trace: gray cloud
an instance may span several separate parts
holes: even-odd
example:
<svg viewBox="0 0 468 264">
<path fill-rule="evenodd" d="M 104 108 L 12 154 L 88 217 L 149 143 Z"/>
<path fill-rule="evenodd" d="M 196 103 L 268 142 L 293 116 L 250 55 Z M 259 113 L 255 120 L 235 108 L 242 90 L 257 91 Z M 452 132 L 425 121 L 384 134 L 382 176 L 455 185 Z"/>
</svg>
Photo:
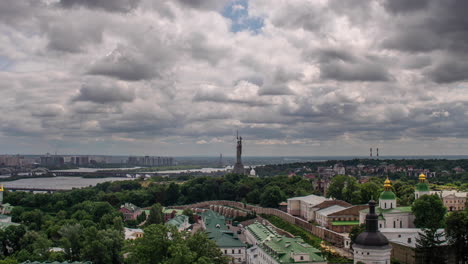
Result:
<svg viewBox="0 0 468 264">
<path fill-rule="evenodd" d="M 232 97 L 227 96 L 224 92 L 220 91 L 207 91 L 201 90 L 196 93 L 193 98 L 193 102 L 207 102 L 220 103 L 237 104 L 249 106 L 253 107 L 258 106 L 266 106 L 271 104 L 264 101 L 258 100 L 254 97 L 248 98 L 243 98 L 243 99 Z"/>
<path fill-rule="evenodd" d="M 139 4 L 140 0 L 60 0 L 60 5 L 64 7 L 68 8 L 76 6 L 82 6 L 90 8 L 97 8 L 109 11 L 116 12 L 128 12 L 135 8 Z"/>
<path fill-rule="evenodd" d="M 83 84 L 79 91 L 79 95 L 72 100 L 77 101 L 88 101 L 101 104 L 111 103 L 128 102 L 132 102 L 135 98 L 135 92 L 133 89 L 124 87 L 118 84 L 110 82 L 105 83 L 99 83 Z"/>
<path fill-rule="evenodd" d="M 372 82 L 377 81 L 390 81 L 392 77 L 382 65 L 375 63 L 370 62 L 362 63 L 348 63 L 341 61 L 336 61 L 334 62 L 321 64 L 320 68 L 321 72 L 321 78 L 326 79 L 332 79 L 342 81 L 368 81 Z"/>
<path fill-rule="evenodd" d="M 418 11 L 427 8 L 429 4 L 430 0 L 413 0 L 409 1 L 403 0 L 385 0 L 384 3 L 385 8 L 391 12 L 396 13 L 404 13 Z"/>
<path fill-rule="evenodd" d="M 440 1 L 432 0 L 424 1 L 387 1 L 386 6 L 390 11 L 399 12 L 417 10 L 426 6 L 425 12 L 414 16 L 411 14 L 405 13 L 399 16 L 399 22 L 394 25 L 397 27 L 404 27 L 406 30 L 395 30 L 383 43 L 384 47 L 406 51 L 415 52 L 425 52 L 437 49 L 451 49 L 458 51 L 465 52 L 468 47 L 467 41 L 468 39 L 468 19 L 465 14 L 464 10 L 468 9 L 468 2 L 455 0 Z"/>
<path fill-rule="evenodd" d="M 426 76 L 435 82 L 440 83 L 448 83 L 460 81 L 464 81 L 468 80 L 468 63 L 466 59 L 458 58 L 453 58 L 451 59 L 445 59 L 434 66 L 430 69 L 426 71 Z"/>
<path fill-rule="evenodd" d="M 459 120 L 466 120 L 468 111 L 466 92 L 468 80 L 467 52 L 465 2 L 452 0 L 444 1 L 338 1 L 281 1 L 261 0 L 249 1 L 249 14 L 263 19 L 263 30 L 254 35 L 249 31 L 230 32 L 232 21 L 220 11 L 228 1 L 202 0 L 79 1 L 63 0 L 57 5 L 45 0 L 31 1 L 7 1 L 0 2 L 0 55 L 0 78 L 2 114 L 0 118 L 0 144 L 5 151 L 16 152 L 21 150 L 39 152 L 51 151 L 90 152 L 184 155 L 232 151 L 232 136 L 238 128 L 246 140 L 247 155 L 303 154 L 310 155 L 356 153 L 361 149 L 366 153 L 369 145 L 383 142 L 395 151 L 434 153 L 445 149 L 447 153 L 465 151 L 457 145 L 468 144 L 467 125 Z M 204 143 L 202 148 L 197 148 L 198 142 Z"/>
<path fill-rule="evenodd" d="M 192 8 L 200 9 L 205 10 L 219 10 L 223 7 L 224 7 L 228 0 L 175 0 L 185 6 Z"/>
<path fill-rule="evenodd" d="M 75 53 L 81 52 L 85 46 L 100 43 L 102 40 L 103 30 L 101 25 L 94 20 L 77 23 L 70 21 L 56 21 L 47 25 L 47 29 L 49 40 L 48 47 L 53 50 Z"/>
<path fill-rule="evenodd" d="M 99 60 L 92 65 L 87 73 L 91 75 L 103 75 L 117 78 L 122 80 L 135 81 L 150 79 L 158 76 L 156 65 L 153 65 L 144 54 L 140 54 L 136 51 L 123 47 L 119 47 L 110 54 L 100 60 Z"/>
</svg>

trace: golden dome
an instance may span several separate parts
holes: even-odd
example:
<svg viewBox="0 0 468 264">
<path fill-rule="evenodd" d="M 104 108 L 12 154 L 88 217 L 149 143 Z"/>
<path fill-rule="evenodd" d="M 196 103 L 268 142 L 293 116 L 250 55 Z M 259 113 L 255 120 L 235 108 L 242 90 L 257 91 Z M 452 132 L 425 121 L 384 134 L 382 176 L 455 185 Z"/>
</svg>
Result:
<svg viewBox="0 0 468 264">
<path fill-rule="evenodd" d="M 388 176 L 384 183 L 384 186 L 386 190 L 391 188 L 391 182 L 388 178 Z"/>
<path fill-rule="evenodd" d="M 422 173 L 419 175 L 419 180 L 426 180 L 426 175 Z"/>
</svg>

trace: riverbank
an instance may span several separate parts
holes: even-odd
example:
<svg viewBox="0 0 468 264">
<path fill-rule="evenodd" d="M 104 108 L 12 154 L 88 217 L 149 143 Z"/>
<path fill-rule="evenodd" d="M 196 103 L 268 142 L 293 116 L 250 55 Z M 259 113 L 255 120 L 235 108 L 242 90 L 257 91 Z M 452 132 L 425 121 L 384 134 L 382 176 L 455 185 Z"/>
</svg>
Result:
<svg viewBox="0 0 468 264">
<path fill-rule="evenodd" d="M 4 179 L 0 180 L 0 184 L 3 184 L 6 189 L 11 188 L 23 188 L 34 187 L 40 189 L 46 189 L 48 188 L 64 190 L 71 190 L 74 188 L 82 188 L 87 187 L 94 186 L 100 183 L 113 181 L 136 180 L 133 178 L 116 177 L 96 178 L 89 178 L 65 176 L 60 176 L 56 177 L 38 177 L 15 180 L 16 181 L 4 181 Z"/>
</svg>

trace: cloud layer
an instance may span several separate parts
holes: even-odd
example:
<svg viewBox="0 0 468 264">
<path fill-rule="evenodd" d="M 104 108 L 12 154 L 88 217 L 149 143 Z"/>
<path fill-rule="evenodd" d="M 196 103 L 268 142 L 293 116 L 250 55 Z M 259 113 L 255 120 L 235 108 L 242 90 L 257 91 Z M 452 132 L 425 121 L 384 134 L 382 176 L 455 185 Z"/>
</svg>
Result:
<svg viewBox="0 0 468 264">
<path fill-rule="evenodd" d="M 193 1 L 65 0 L 19 1 L 5 0 L 0 3 L 0 106 L 0 142 L 3 152 L 43 153 L 52 152 L 123 154 L 215 155 L 219 152 L 232 153 L 234 131 L 239 130 L 245 137 L 249 155 L 365 155 L 370 146 L 379 146 L 390 154 L 461 154 L 467 145 L 468 85 L 468 19 L 465 13 L 468 7 L 464 1 L 448 0 L 443 2 L 434 0 L 401 1 L 396 0 L 352 1 L 328 0 L 319 1 L 297 0 L 201 0 Z"/>
</svg>

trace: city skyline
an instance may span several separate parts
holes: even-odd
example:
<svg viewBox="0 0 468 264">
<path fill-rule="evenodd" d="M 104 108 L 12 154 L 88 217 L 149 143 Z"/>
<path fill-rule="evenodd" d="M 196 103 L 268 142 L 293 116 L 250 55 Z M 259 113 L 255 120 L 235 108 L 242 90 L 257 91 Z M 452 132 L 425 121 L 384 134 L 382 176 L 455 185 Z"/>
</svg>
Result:
<svg viewBox="0 0 468 264">
<path fill-rule="evenodd" d="M 48 152 L 61 154 L 120 155 L 215 156 L 222 152 L 226 157 L 235 155 L 235 131 L 239 130 L 245 141 L 244 156 L 368 156 L 369 148 L 379 148 L 379 156 L 402 155 L 464 155 L 468 146 L 466 123 L 468 112 L 468 48 L 466 39 L 468 24 L 464 10 L 468 10 L 468 2 L 452 0 L 445 1 L 427 0 L 408 1 L 396 0 L 353 1 L 263 0 L 172 0 L 151 1 L 147 0 L 92 1 L 78 0 L 6 0 L 0 2 L 0 126 L 0 153 L 43 154 Z"/>
</svg>

